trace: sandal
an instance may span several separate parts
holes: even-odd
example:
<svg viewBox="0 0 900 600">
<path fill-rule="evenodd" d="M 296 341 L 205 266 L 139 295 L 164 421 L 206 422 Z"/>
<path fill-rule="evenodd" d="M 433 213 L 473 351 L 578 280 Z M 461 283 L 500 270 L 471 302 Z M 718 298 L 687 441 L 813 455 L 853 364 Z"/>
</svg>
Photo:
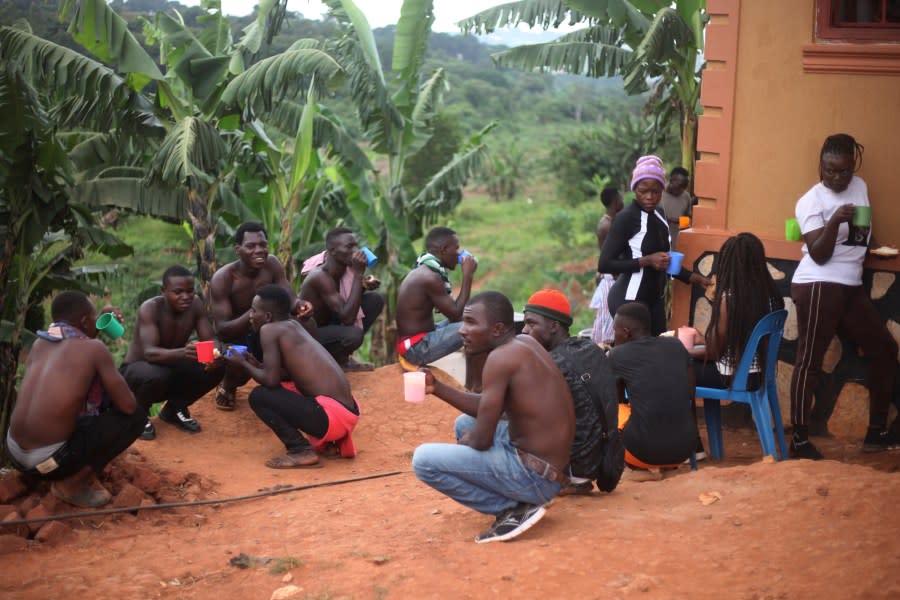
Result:
<svg viewBox="0 0 900 600">
<path fill-rule="evenodd" d="M 221 385 L 217 387 L 217 393 L 215 399 L 215 407 L 224 411 L 234 411 L 236 402 L 236 391 L 229 392 Z"/>
<path fill-rule="evenodd" d="M 313 450 L 306 450 L 299 453 L 289 453 L 271 458 L 265 464 L 268 468 L 277 469 L 308 468 L 321 468 L 318 455 Z"/>
</svg>

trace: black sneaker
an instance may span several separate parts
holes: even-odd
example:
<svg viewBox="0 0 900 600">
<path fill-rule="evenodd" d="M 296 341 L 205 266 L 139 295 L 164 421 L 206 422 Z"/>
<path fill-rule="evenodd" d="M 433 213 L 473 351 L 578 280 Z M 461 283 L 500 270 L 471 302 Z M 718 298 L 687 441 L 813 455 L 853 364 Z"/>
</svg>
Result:
<svg viewBox="0 0 900 600">
<path fill-rule="evenodd" d="M 900 439 L 894 431 L 886 429 L 875 429 L 869 428 L 863 444 L 863 452 L 869 453 L 887 450 L 892 450 L 900 448 Z"/>
<path fill-rule="evenodd" d="M 497 515 L 495 522 L 492 527 L 476 536 L 475 543 L 484 543 L 509 540 L 515 538 L 529 529 L 545 516 L 546 510 L 543 506 L 521 503 L 514 507 Z"/>
<path fill-rule="evenodd" d="M 176 412 L 174 416 L 170 416 L 164 407 L 160 412 L 158 416 L 160 419 L 190 433 L 197 433 L 202 430 L 198 422 L 192 418 L 187 407 L 180 411 Z"/>
<path fill-rule="evenodd" d="M 792 439 L 790 447 L 790 453 L 792 458 L 799 459 L 820 460 L 825 458 L 809 440 L 799 441 L 796 439 Z"/>
<path fill-rule="evenodd" d="M 144 429 L 140 436 L 139 436 L 141 440 L 154 440 L 156 437 L 156 431 L 154 426 L 151 421 L 147 418 Z"/>
</svg>

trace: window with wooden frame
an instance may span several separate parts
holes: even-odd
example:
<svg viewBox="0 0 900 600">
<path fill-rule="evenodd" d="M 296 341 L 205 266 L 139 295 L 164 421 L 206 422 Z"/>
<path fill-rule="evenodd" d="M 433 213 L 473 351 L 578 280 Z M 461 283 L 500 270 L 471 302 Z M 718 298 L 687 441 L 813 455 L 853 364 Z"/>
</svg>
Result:
<svg viewBox="0 0 900 600">
<path fill-rule="evenodd" d="M 816 38 L 831 41 L 864 42 L 900 42 L 900 0 L 816 0 Z"/>
</svg>

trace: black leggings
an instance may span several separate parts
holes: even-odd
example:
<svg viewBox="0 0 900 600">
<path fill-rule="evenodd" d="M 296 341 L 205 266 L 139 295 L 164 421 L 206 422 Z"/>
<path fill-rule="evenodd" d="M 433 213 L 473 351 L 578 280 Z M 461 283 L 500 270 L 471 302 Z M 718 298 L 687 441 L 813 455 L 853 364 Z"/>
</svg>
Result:
<svg viewBox="0 0 900 600">
<path fill-rule="evenodd" d="M 328 430 L 329 422 L 327 414 L 314 398 L 302 396 L 281 387 L 271 388 L 260 386 L 252 391 L 249 396 L 250 407 L 255 413 L 275 434 L 282 442 L 289 453 L 298 453 L 311 448 L 311 444 L 299 431 L 318 438 L 324 437 Z"/>
</svg>

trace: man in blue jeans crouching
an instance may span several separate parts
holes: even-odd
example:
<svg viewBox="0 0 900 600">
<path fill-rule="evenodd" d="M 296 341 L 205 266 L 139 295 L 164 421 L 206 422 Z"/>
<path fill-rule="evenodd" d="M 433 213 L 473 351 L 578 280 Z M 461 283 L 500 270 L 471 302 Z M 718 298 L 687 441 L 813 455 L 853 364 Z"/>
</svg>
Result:
<svg viewBox="0 0 900 600">
<path fill-rule="evenodd" d="M 513 322 L 513 308 L 508 299 L 498 292 L 485 292 L 472 298 L 465 307 L 460 332 L 466 352 L 487 352 L 482 379 L 482 394 L 466 393 L 439 382 L 426 370 L 426 390 L 463 412 L 455 421 L 457 444 L 430 443 L 419 446 L 413 456 L 413 469 L 420 480 L 464 505 L 486 514 L 495 515 L 494 525 L 474 538 L 477 543 L 509 540 L 526 531 L 545 515 L 544 507 L 569 481 L 565 474 L 575 430 L 575 418 L 572 399 L 565 380 L 545 349 L 530 336 L 516 335 Z"/>
</svg>

